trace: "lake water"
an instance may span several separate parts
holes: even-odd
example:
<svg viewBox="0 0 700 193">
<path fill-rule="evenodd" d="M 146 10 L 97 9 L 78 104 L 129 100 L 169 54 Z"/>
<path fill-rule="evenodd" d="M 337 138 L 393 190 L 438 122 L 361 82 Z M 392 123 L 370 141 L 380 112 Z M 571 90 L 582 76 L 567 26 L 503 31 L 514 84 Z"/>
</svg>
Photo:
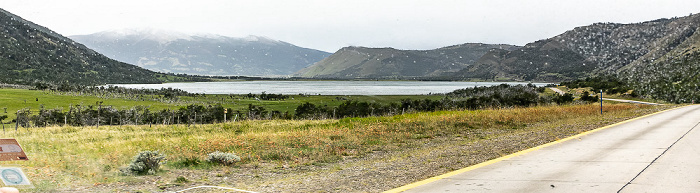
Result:
<svg viewBox="0 0 700 193">
<path fill-rule="evenodd" d="M 270 94 L 283 94 L 332 95 L 421 95 L 435 93 L 444 93 L 451 92 L 458 89 L 467 88 L 478 86 L 489 86 L 503 84 L 528 84 L 520 82 L 450 82 L 428 81 L 236 81 L 234 82 L 202 82 L 180 83 L 150 84 L 114 84 L 117 86 L 131 88 L 148 88 L 152 89 L 169 88 L 177 88 L 192 93 L 217 94 L 249 94 L 247 93 L 259 94 L 263 92 Z M 542 86 L 549 83 L 532 83 L 538 86 Z"/>
</svg>

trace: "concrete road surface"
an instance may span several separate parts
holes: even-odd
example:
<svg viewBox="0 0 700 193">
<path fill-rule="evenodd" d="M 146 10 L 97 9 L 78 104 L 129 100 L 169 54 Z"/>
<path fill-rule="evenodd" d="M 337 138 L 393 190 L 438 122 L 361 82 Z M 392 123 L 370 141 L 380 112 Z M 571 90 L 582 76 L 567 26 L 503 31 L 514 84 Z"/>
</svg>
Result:
<svg viewBox="0 0 700 193">
<path fill-rule="evenodd" d="M 649 102 L 637 101 L 621 99 L 617 99 L 603 98 L 603 100 L 614 101 L 618 102 L 633 103 L 641 104 L 654 105 L 664 105 L 662 104 Z"/>
<path fill-rule="evenodd" d="M 565 93 L 565 92 L 557 88 L 553 87 L 549 87 L 551 90 L 559 94 L 560 95 L 564 95 Z"/>
<path fill-rule="evenodd" d="M 700 105 L 691 105 L 640 118 L 589 132 L 484 163 L 392 190 L 387 192 L 600 192 L 700 192 L 700 118 Z"/>
</svg>

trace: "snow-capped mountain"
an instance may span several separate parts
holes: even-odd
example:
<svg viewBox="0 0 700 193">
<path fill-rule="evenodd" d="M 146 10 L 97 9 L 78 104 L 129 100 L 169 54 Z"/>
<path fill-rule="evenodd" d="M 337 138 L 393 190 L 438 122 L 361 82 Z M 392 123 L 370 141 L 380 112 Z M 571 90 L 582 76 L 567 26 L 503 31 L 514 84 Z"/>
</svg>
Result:
<svg viewBox="0 0 700 193">
<path fill-rule="evenodd" d="M 163 30 L 147 29 L 128 29 L 107 31 L 86 35 L 69 36 L 70 38 L 87 46 L 111 58 L 155 71 L 170 73 L 180 73 L 202 75 L 236 75 L 257 76 L 288 75 L 319 61 L 331 54 L 322 51 L 299 47 L 289 43 L 264 37 L 254 36 L 239 38 L 210 34 L 191 35 Z"/>
</svg>

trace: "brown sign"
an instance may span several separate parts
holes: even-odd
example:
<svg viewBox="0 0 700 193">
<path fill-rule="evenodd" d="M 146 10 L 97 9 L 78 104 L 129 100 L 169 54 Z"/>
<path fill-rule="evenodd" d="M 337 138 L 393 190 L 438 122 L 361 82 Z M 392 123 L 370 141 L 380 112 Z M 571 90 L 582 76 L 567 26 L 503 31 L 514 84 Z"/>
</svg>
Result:
<svg viewBox="0 0 700 193">
<path fill-rule="evenodd" d="M 15 139 L 0 139 L 0 161 L 7 161 L 28 160 L 28 159 L 21 147 Z"/>
</svg>

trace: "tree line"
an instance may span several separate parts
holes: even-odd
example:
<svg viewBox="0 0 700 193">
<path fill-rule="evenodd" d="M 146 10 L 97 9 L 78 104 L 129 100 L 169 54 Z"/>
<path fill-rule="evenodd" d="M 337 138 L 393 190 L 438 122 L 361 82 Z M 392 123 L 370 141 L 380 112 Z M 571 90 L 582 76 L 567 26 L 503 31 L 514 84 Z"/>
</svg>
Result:
<svg viewBox="0 0 700 193">
<path fill-rule="evenodd" d="M 563 82 L 560 84 L 569 88 L 583 88 L 590 87 L 595 93 L 601 90 L 607 94 L 624 94 L 631 90 L 633 91 L 628 94 L 632 97 L 639 97 L 638 92 L 634 91 L 631 85 L 625 81 L 613 76 L 599 76 L 595 77 L 588 77 L 584 79 Z"/>
<path fill-rule="evenodd" d="M 424 112 L 448 110 L 469 110 L 489 108 L 524 107 L 550 103 L 565 104 L 573 102 L 574 98 L 571 94 L 562 96 L 558 95 L 542 95 L 545 89 L 531 84 L 525 85 L 512 85 L 502 84 L 497 86 L 485 87 L 478 87 L 461 89 L 445 94 L 444 98 L 437 100 L 426 99 L 420 100 L 404 99 L 397 103 L 384 104 L 369 102 L 346 101 L 336 107 L 332 107 L 317 105 L 308 102 L 300 105 L 295 109 L 295 118 L 306 119 L 342 118 L 353 117 L 382 116 L 387 116 L 400 114 L 408 112 Z M 588 103 L 593 99 L 586 98 Z"/>
<path fill-rule="evenodd" d="M 490 87 L 480 87 L 460 89 L 444 95 L 442 99 L 435 100 L 427 99 L 418 100 L 408 99 L 386 104 L 348 100 L 335 107 L 324 105 L 318 105 L 308 102 L 301 104 L 292 112 L 284 112 L 266 109 L 265 107 L 249 104 L 247 108 L 242 110 L 233 110 L 229 108 L 224 108 L 221 104 L 211 105 L 201 105 L 193 104 L 174 109 L 151 110 L 148 106 L 137 106 L 127 109 L 117 109 L 111 106 L 99 102 L 94 105 L 72 105 L 67 109 L 60 108 L 50 109 L 41 108 L 36 112 L 26 108 L 18 111 L 16 120 L 12 120 L 17 126 L 28 127 L 34 126 L 41 127 L 53 125 L 90 126 L 110 125 L 183 124 L 207 124 L 228 121 L 271 119 L 329 119 L 355 117 L 382 116 L 387 116 L 413 112 L 427 112 L 432 111 L 514 107 L 525 107 L 550 103 L 564 104 L 572 102 L 575 98 L 570 95 L 542 95 L 543 87 L 537 87 L 533 85 L 511 85 L 503 84 Z M 267 99 L 280 99 L 279 95 L 262 94 L 266 96 L 275 96 Z M 106 87 L 107 90 L 118 90 L 123 89 Z M 582 101 L 592 102 L 597 98 L 588 99 Z"/>
</svg>

